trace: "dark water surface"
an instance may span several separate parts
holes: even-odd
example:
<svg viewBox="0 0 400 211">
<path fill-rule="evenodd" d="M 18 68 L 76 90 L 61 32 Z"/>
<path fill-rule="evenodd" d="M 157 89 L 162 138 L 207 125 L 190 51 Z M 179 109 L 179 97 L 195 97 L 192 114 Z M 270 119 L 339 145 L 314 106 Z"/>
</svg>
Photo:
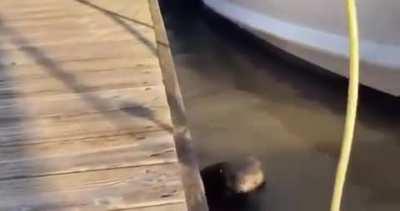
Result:
<svg viewBox="0 0 400 211">
<path fill-rule="evenodd" d="M 256 155 L 263 161 L 268 180 L 266 190 L 251 196 L 249 203 L 224 210 L 313 211 L 328 211 L 343 126 L 346 96 L 346 84 L 344 79 L 327 75 L 308 67 L 296 65 L 270 53 L 270 49 L 262 45 L 230 24 L 201 11 L 199 7 L 173 0 L 161 2 L 186 107 L 190 126 L 201 166 L 248 154 Z M 345 195 L 344 210 L 353 211 L 400 211 L 400 109 L 398 99 L 363 88 L 361 97 L 360 114 L 357 129 L 357 133 Z"/>
</svg>

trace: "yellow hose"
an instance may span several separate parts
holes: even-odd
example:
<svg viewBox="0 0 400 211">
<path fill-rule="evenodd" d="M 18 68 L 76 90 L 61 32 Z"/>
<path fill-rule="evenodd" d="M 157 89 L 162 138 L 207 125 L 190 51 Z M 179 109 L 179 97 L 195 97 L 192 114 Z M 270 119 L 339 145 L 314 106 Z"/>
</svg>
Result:
<svg viewBox="0 0 400 211">
<path fill-rule="evenodd" d="M 350 49 L 349 48 L 350 58 L 349 85 L 348 91 L 347 112 L 345 121 L 345 125 L 342 143 L 341 153 L 338 164 L 337 169 L 334 190 L 331 205 L 330 211 L 340 211 L 345 181 L 350 159 L 350 157 L 354 135 L 357 112 L 358 97 L 359 81 L 359 43 L 358 24 L 357 15 L 356 0 L 347 0 L 348 25 L 349 29 Z"/>
</svg>

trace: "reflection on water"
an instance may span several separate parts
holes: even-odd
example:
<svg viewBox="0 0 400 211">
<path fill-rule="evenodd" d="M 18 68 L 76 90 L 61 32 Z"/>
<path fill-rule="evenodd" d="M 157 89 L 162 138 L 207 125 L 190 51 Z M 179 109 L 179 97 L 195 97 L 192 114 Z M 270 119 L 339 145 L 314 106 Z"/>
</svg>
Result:
<svg viewBox="0 0 400 211">
<path fill-rule="evenodd" d="M 196 6 L 182 5 L 180 1 L 164 1 L 163 10 L 187 110 L 190 125 L 195 141 L 195 146 L 202 166 L 235 157 L 250 154 L 260 157 L 265 165 L 265 170 L 268 177 L 268 190 L 251 196 L 250 202 L 244 206 L 237 206 L 235 210 L 308 211 L 328 210 L 344 119 L 346 87 L 345 80 L 327 75 L 308 67 L 295 65 L 270 52 L 268 47 L 261 47 L 260 43 L 226 22 L 200 11 Z M 356 139 L 348 183 L 346 189 L 344 210 L 361 211 L 400 211 L 400 170 L 396 165 L 400 160 L 400 105 L 395 98 L 363 88 L 362 92 L 359 118 Z"/>
</svg>

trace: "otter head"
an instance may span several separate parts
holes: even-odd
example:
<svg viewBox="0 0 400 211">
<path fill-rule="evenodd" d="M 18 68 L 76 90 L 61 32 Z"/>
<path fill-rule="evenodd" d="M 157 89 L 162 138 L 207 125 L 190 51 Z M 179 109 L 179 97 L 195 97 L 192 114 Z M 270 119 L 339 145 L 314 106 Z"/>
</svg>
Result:
<svg viewBox="0 0 400 211">
<path fill-rule="evenodd" d="M 263 171 L 262 170 L 261 162 L 257 159 L 253 157 L 247 157 L 247 158 L 240 160 L 225 163 L 225 164 L 221 171 L 225 179 L 227 188 L 234 193 L 239 194 L 243 194 L 251 192 L 255 190 L 263 185 L 265 180 Z"/>
</svg>

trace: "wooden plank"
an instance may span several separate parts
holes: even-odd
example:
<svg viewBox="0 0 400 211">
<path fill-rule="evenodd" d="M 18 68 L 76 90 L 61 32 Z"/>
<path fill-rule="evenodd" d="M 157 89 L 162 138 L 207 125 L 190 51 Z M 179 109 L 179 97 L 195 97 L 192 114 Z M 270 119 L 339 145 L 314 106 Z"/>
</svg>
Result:
<svg viewBox="0 0 400 211">
<path fill-rule="evenodd" d="M 53 143 L 37 144 L 33 146 L 30 145 L 7 147 L 7 150 L 0 148 L 2 159 L 0 166 L 2 173 L 0 176 L 0 180 L 31 177 L 44 176 L 60 174 L 66 174 L 98 170 L 160 164 L 176 162 L 177 160 L 174 143 L 171 135 L 166 132 L 155 134 L 143 134 L 144 139 L 138 141 L 134 141 L 134 137 L 128 135 L 108 137 L 107 141 L 112 143 L 101 142 L 97 140 L 89 141 L 69 141 L 61 144 L 57 142 Z M 7 156 L 9 158 L 15 157 L 15 159 L 6 160 Z M 16 155 L 11 154 L 13 151 Z"/>
<path fill-rule="evenodd" d="M 161 131 L 157 131 L 153 132 L 147 132 L 135 134 L 106 134 L 102 136 L 85 137 L 74 139 L 73 138 L 52 142 L 44 142 L 22 145 L 18 145 L 0 146 L 0 155 L 2 160 L 0 162 L 7 162 L 21 160 L 25 160 L 29 158 L 33 159 L 48 158 L 59 156 L 64 156 L 70 154 L 76 154 L 104 150 L 108 147 L 114 148 L 120 146 L 134 146 L 142 144 L 147 145 L 154 145 L 158 143 L 161 143 L 167 146 L 173 145 L 170 137 L 166 137 L 169 132 Z"/>
<path fill-rule="evenodd" d="M 0 35 L 0 39 L 2 40 L 2 44 L 0 45 L 0 49 L 3 50 L 17 49 L 19 48 L 33 46 L 37 47 L 44 48 L 44 46 L 49 46 L 71 44 L 75 44 L 75 45 L 91 43 L 95 40 L 99 42 L 124 41 L 134 43 L 142 42 L 130 34 L 122 33 L 127 29 L 122 29 L 120 27 L 116 28 L 104 28 L 100 30 L 93 29 L 89 29 L 85 32 L 82 30 L 56 31 L 51 29 L 46 31 L 52 31 L 49 34 L 44 31 L 35 33 L 27 34 L 23 37 L 30 41 L 23 43 L 14 42 L 15 38 L 15 34 L 7 34 L 2 36 Z M 149 30 L 141 30 L 140 35 L 142 37 L 151 40 L 151 36 L 153 36 L 153 32 Z M 22 31 L 17 33 L 22 34 Z"/>
<path fill-rule="evenodd" d="M 0 50 L 0 65 L 9 65 L 32 64 L 39 64 L 48 68 L 58 68 L 58 62 L 68 61 L 90 59 L 115 58 L 131 56 L 132 60 L 141 60 L 141 58 L 151 57 L 156 58 L 154 51 L 155 47 L 153 45 L 156 41 L 147 40 L 151 45 L 149 46 L 142 43 L 130 43 L 125 41 L 99 42 L 95 42 L 87 44 L 85 43 L 79 45 L 80 47 L 78 52 L 76 49 L 77 45 L 70 44 L 53 46 L 49 46 L 44 48 L 30 47 L 23 48 L 16 50 Z M 29 41 L 22 38 L 17 38 L 16 42 L 20 43 L 23 45 L 29 45 Z"/>
<path fill-rule="evenodd" d="M 105 34 L 109 34 L 113 33 L 117 41 L 118 36 L 129 36 L 133 37 L 130 33 L 126 33 L 127 29 L 122 26 L 118 24 L 113 24 L 110 20 L 108 25 L 107 22 L 98 23 L 93 21 L 93 25 L 90 21 L 92 21 L 91 19 L 88 19 L 88 24 L 85 22 L 76 23 L 71 21 L 60 21 L 60 23 L 57 23 L 39 26 L 33 26 L 25 25 L 21 27 L 16 27 L 10 26 L 6 23 L 3 23 L 3 25 L 0 29 L 0 38 L 3 39 L 7 38 L 11 40 L 10 38 L 16 33 L 23 34 L 25 38 L 30 40 L 35 39 L 39 39 L 39 36 L 48 36 L 42 38 L 49 38 L 50 35 L 59 36 L 64 35 L 68 35 L 67 39 L 68 38 L 79 38 L 84 35 L 89 36 L 93 36 Z M 145 26 L 133 24 L 126 22 L 126 26 L 128 26 L 132 30 L 136 30 L 143 34 L 151 34 L 152 29 Z M 102 16 L 98 19 L 109 19 Z M 58 37 L 61 39 L 65 39 L 65 37 Z M 6 43 L 4 40 L 2 44 Z"/>
<path fill-rule="evenodd" d="M 130 208 L 117 209 L 115 210 L 132 211 L 188 211 L 187 207 L 185 203 L 181 201 L 165 201 L 167 202 L 160 201 L 162 202 L 156 201 L 158 202 L 143 204 L 135 205 L 128 207 Z M 79 207 L 79 211 L 95 211 L 114 210 L 112 209 L 107 209 L 99 207 Z M 69 211 L 72 209 L 70 208 L 60 208 L 58 207 L 54 210 L 61 211 Z M 46 209 L 46 211 L 52 211 L 55 209 Z"/>
<path fill-rule="evenodd" d="M 108 90 L 80 93 L 70 93 L 54 95 L 36 96 L 29 95 L 29 97 L 7 98 L 0 98 L 0 120 L 6 119 L 39 118 L 51 118 L 65 116 L 75 116 L 94 113 L 123 110 L 135 112 L 135 108 L 144 115 L 151 112 L 153 109 L 162 108 L 168 108 L 165 95 L 164 86 L 155 86 L 153 87 L 127 88 L 122 89 Z M 92 105 L 95 103 L 100 105 Z"/>
<path fill-rule="evenodd" d="M 44 0 L 40 1 L 30 0 L 18 1 L 6 0 L 2 0 L 0 3 L 0 7 L 9 9 L 7 8 L 30 7 L 35 7 L 43 5 L 55 5 L 58 3 L 56 2 L 61 2 L 65 0 Z"/>
<path fill-rule="evenodd" d="M 170 203 L 168 204 L 163 204 L 156 206 L 139 207 L 127 209 L 123 211 L 182 211 L 187 210 L 186 204 L 184 203 Z"/>
<path fill-rule="evenodd" d="M 115 8 L 115 4 L 113 9 L 106 1 L 107 6 L 103 3 L 99 5 L 99 2 L 87 1 L 82 1 L 82 3 L 76 0 L 72 0 L 67 4 L 62 4 L 62 8 L 59 1 L 58 5 L 41 5 L 37 7 L 17 7 L 13 6 L 8 8 L 3 6 L 2 11 L 2 20 L 5 22 L 10 22 L 30 20 L 38 20 L 42 21 L 48 19 L 55 19 L 69 17 L 73 16 L 75 21 L 81 17 L 90 17 L 94 19 L 100 15 L 107 16 L 114 18 L 118 18 L 126 20 L 133 20 L 140 21 L 140 19 L 145 20 L 151 20 L 147 18 L 139 18 L 138 13 L 146 10 L 146 7 L 142 4 L 138 3 L 134 4 L 128 3 L 129 5 L 127 8 L 126 4 L 121 4 L 120 8 Z M 147 21 L 146 25 L 149 24 L 150 21 Z M 136 21 L 130 21 L 133 23 Z M 147 12 L 147 16 L 149 16 Z"/>
<path fill-rule="evenodd" d="M 85 16 L 95 16 L 101 14 L 97 11 L 92 9 L 83 7 L 77 4 L 73 3 L 73 0 L 70 2 L 73 4 L 65 4 L 63 8 L 60 8 L 60 5 L 44 5 L 40 7 L 28 8 L 17 8 L 14 6 L 10 7 L 8 10 L 2 9 L 2 20 L 5 22 L 20 21 L 29 20 L 36 20 L 34 19 L 40 20 L 47 19 L 62 18 L 70 16 L 80 17 Z"/>
<path fill-rule="evenodd" d="M 157 71 L 149 69 L 136 71 L 131 69 L 121 69 L 100 71 L 87 73 L 71 74 L 66 70 L 54 69 L 48 71 L 48 77 L 32 78 L 19 78 L 14 81 L 12 77 L 6 76 L 0 76 L 0 97 L 9 95 L 20 96 L 24 96 L 28 95 L 33 96 L 39 96 L 69 92 L 74 93 L 110 89 L 116 89 L 130 87 L 142 87 L 149 90 L 154 86 L 161 84 L 161 74 Z"/>
<path fill-rule="evenodd" d="M 24 38 L 30 42 L 2 42 L 7 46 L 3 46 L 0 48 L 7 49 L 11 48 L 11 45 L 24 46 L 35 45 L 40 41 L 28 36 L 33 32 L 39 32 L 43 33 L 48 32 L 52 32 L 50 36 L 54 39 L 58 38 L 60 43 L 67 42 L 72 43 L 81 39 L 95 38 L 101 31 L 106 30 L 111 26 L 111 31 L 116 28 L 130 32 L 128 33 L 119 33 L 119 30 L 112 34 L 115 42 L 119 38 L 117 37 L 134 39 L 140 35 L 140 39 L 149 39 L 147 34 L 154 35 L 153 31 L 148 23 L 137 19 L 137 17 L 124 16 L 119 10 L 126 11 L 126 5 L 121 8 L 109 8 L 105 9 L 98 5 L 87 1 L 81 1 L 83 2 L 88 2 L 84 4 L 79 1 L 69 1 L 69 3 L 76 2 L 71 4 L 76 8 L 77 6 L 80 10 L 97 11 L 91 15 L 68 15 L 66 18 L 62 17 L 59 19 L 54 18 L 44 19 L 33 19 L 31 13 L 26 20 L 19 21 L 3 20 L 1 27 L 0 33 L 6 34 L 10 37 L 14 37 L 20 34 L 29 35 Z M 62 26 L 63 30 L 61 32 L 67 33 L 65 25 L 68 24 L 74 26 L 82 26 L 85 30 L 73 30 L 69 27 L 68 33 L 82 33 L 86 35 L 62 36 L 58 36 L 54 33 L 54 29 L 57 33 Z M 133 10 L 129 9 L 128 11 L 136 11 L 133 14 L 143 13 L 141 11 L 147 9 L 140 4 L 132 4 Z M 50 38 L 39 40 L 46 43 L 55 44 Z M 44 28 L 43 29 L 42 24 L 48 25 L 50 21 L 50 27 Z M 150 16 L 147 11 L 148 17 L 145 19 L 150 20 Z M 97 41 L 108 40 L 109 39 L 104 38 Z M 30 29 L 30 33 L 25 31 L 27 28 Z M 124 4 L 115 4 L 119 6 Z M 42 15 L 47 13 L 38 13 Z M 41 25 L 36 25 L 35 23 L 39 23 Z M 151 43 L 151 38 L 148 42 Z M 12 15 L 14 18 L 16 15 Z M 8 40 L 3 38 L 2 40 Z M 42 45 L 44 43 L 38 43 Z"/>
<path fill-rule="evenodd" d="M 162 130 L 172 132 L 172 127 L 169 109 L 162 108 L 158 108 L 153 110 L 143 112 L 142 109 L 122 110 L 97 113 L 93 113 L 75 116 L 68 116 L 62 115 L 49 118 L 33 119 L 8 119 L 0 120 L 0 134 L 2 134 L 0 141 L 0 145 L 9 145 L 55 141 L 74 139 L 97 136 L 103 136 L 109 134 L 117 134 L 138 133 L 147 131 Z"/>
<path fill-rule="evenodd" d="M 69 27 L 71 26 L 75 28 L 79 27 L 85 29 L 91 28 L 92 29 L 97 29 L 114 27 L 118 27 L 122 26 L 114 19 L 103 15 L 99 15 L 94 18 L 90 17 L 80 17 L 78 20 L 76 17 L 70 16 L 63 17 L 52 19 L 44 19 L 46 20 L 36 19 L 18 20 L 3 22 L 0 28 L 3 34 L 7 33 L 8 28 L 8 34 L 10 30 L 14 30 L 18 32 L 22 32 L 25 30 L 33 31 L 36 26 L 38 31 L 46 29 L 57 29 L 61 26 L 65 26 Z M 135 22 L 123 20 L 126 23 L 133 29 L 140 31 L 147 28 L 151 28 L 151 26 L 146 23 L 139 20 L 135 20 Z M 102 20 L 101 22 L 95 20 L 98 18 Z"/>
<path fill-rule="evenodd" d="M 114 41 L 128 37 L 133 40 L 138 34 L 144 38 L 148 36 L 154 35 L 152 27 L 141 21 L 123 16 L 119 16 L 107 14 L 103 14 L 102 12 L 98 12 L 93 15 L 88 15 L 78 16 L 79 18 L 73 15 L 69 15 L 58 19 L 52 18 L 47 20 L 35 19 L 29 15 L 28 20 L 14 21 L 5 21 L 3 17 L 0 27 L 0 37 L 3 41 L 2 48 L 5 48 L 14 43 L 12 38 L 19 34 L 23 34 L 25 39 L 29 41 L 33 45 L 39 42 L 46 42 L 55 43 L 51 41 L 58 37 L 59 42 L 66 42 L 65 39 L 78 41 L 90 38 L 95 41 L 96 36 L 104 39 L 104 36 L 112 34 L 114 37 Z M 12 15 L 12 17 L 21 17 L 18 15 Z M 41 36 L 46 36 L 40 40 Z M 85 8 L 88 6 L 80 6 Z M 39 13 L 43 15 L 47 13 Z M 91 11 L 95 9 L 88 9 Z M 129 33 L 123 33 L 124 31 Z M 10 40 L 12 42 L 6 42 Z"/>
<path fill-rule="evenodd" d="M 207 200 L 205 196 L 203 184 L 200 175 L 199 168 L 192 144 L 192 139 L 187 124 L 184 105 L 175 68 L 172 57 L 171 51 L 158 2 L 158 0 L 149 0 L 150 11 L 152 15 L 158 48 L 158 55 L 167 93 L 167 98 L 170 105 L 172 118 L 175 128 L 175 140 L 179 159 L 182 164 L 182 180 L 186 195 L 186 203 L 188 210 L 197 211 L 203 211 L 208 210 Z"/>
<path fill-rule="evenodd" d="M 152 17 L 149 11 L 149 0 L 136 0 L 133 2 L 130 0 L 118 0 L 118 4 L 112 2 L 108 0 L 81 0 L 82 4 L 98 11 L 103 11 L 106 9 L 114 12 L 121 16 L 129 17 L 131 19 L 135 20 L 134 22 L 143 24 L 149 26 L 153 25 Z"/>
<path fill-rule="evenodd" d="M 25 9 L 28 8 L 22 5 L 18 6 L 13 4 L 9 6 L 0 6 L 0 10 L 2 13 L 2 20 L 9 26 L 16 26 L 13 24 L 25 22 L 24 24 L 35 23 L 50 21 L 56 21 L 59 19 L 63 19 L 67 18 L 72 21 L 91 20 L 94 24 L 99 17 L 100 19 L 97 23 L 102 25 L 102 22 L 113 23 L 112 21 L 116 19 L 129 21 L 126 23 L 151 27 L 152 25 L 151 17 L 148 11 L 148 5 L 147 0 L 135 0 L 135 4 L 129 0 L 119 1 L 118 5 L 109 1 L 97 1 L 75 0 L 71 0 L 67 1 L 58 1 L 56 5 L 52 5 L 46 4 L 27 7 L 36 9 Z"/>
<path fill-rule="evenodd" d="M 127 168 L 87 172 L 76 174 L 69 174 L 34 178 L 0 181 L 0 210 L 42 210 L 83 209 L 90 210 L 101 209 L 105 210 L 122 209 L 126 208 L 159 204 L 184 202 L 184 195 L 182 189 L 179 172 L 179 166 L 176 164 L 168 164 L 164 165 L 147 166 L 132 168 Z"/>
<path fill-rule="evenodd" d="M 40 0 L 42 1 L 32 0 L 17 1 L 11 0 L 2 0 L 0 3 L 0 8 L 9 9 L 6 11 L 10 11 L 10 9 L 14 9 L 18 11 L 37 11 L 43 8 L 51 8 L 60 10 L 64 8 L 72 7 L 76 10 L 80 10 L 85 8 L 80 2 L 84 2 L 84 1 L 74 0 Z M 129 0 L 118 0 L 118 3 L 116 4 L 107 0 L 84 0 L 90 3 L 109 10 L 114 11 L 118 11 L 122 12 L 127 11 L 132 11 L 143 10 L 149 17 L 150 15 L 148 9 L 148 5 L 147 0 L 137 0 L 133 3 Z M 131 16 L 135 14 L 130 14 Z"/>
<path fill-rule="evenodd" d="M 122 56 L 117 58 L 87 59 L 78 60 L 70 61 L 58 62 L 56 70 L 58 69 L 62 70 L 67 73 L 77 75 L 81 73 L 90 73 L 104 71 L 112 71 L 116 69 L 125 69 L 132 70 L 132 76 L 137 71 L 145 73 L 149 73 L 154 70 L 157 70 L 159 73 L 159 61 L 153 57 L 143 57 L 139 60 L 135 60 L 130 57 L 126 56 Z M 21 65 L 10 65 L 0 66 L 0 71 L 5 74 L 0 75 L 0 80 L 7 80 L 7 77 L 17 81 L 21 78 L 39 78 L 52 77 L 48 74 L 55 71 L 53 67 L 49 67 L 38 64 L 23 64 Z"/>
</svg>

